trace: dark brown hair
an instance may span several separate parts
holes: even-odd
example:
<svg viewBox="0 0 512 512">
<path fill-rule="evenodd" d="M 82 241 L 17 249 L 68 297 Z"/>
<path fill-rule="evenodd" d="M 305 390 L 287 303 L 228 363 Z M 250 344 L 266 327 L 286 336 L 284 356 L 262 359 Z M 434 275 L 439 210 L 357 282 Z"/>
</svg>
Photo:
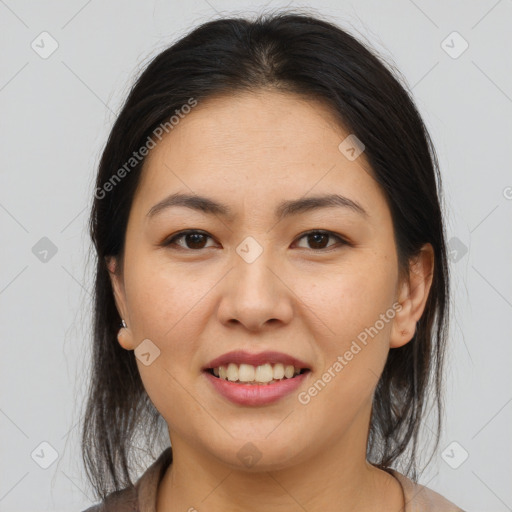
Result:
<svg viewBox="0 0 512 512">
<path fill-rule="evenodd" d="M 116 340 L 121 320 L 115 304 L 105 258 L 113 255 L 122 260 L 126 228 L 132 200 L 140 178 L 143 159 L 111 187 L 105 187 L 160 124 L 167 120 L 192 98 L 199 102 L 213 96 L 271 88 L 322 101 L 352 134 L 365 144 L 365 155 L 374 177 L 386 196 L 391 212 L 401 275 L 408 271 L 408 263 L 426 242 L 433 244 L 435 260 L 433 280 L 427 303 L 413 339 L 402 347 L 390 351 L 374 396 L 368 440 L 367 459 L 384 470 L 407 455 L 406 474 L 416 481 L 417 444 L 421 424 L 425 418 L 430 390 L 437 413 L 434 450 L 438 448 L 442 415 L 442 367 L 448 321 L 449 285 L 444 228 L 440 204 L 441 182 L 437 159 L 431 139 L 409 93 L 399 80 L 399 73 L 362 42 L 332 23 L 306 14 L 282 12 L 261 15 L 253 20 L 241 18 L 218 19 L 201 25 L 155 57 L 137 79 L 111 131 L 100 161 L 90 221 L 90 232 L 97 254 L 94 295 L 94 330 L 89 394 L 83 419 L 82 452 L 88 475 L 99 499 L 132 484 L 130 470 L 136 432 L 142 432 L 149 453 L 157 435 L 165 424 L 145 392 L 137 367 L 133 351 L 124 350 Z"/>
</svg>

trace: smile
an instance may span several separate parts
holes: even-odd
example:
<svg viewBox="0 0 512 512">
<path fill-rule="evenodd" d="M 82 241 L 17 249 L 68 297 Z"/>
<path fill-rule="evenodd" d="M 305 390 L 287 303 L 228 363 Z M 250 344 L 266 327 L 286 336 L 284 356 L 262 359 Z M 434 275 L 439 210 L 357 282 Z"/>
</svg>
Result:
<svg viewBox="0 0 512 512">
<path fill-rule="evenodd" d="M 254 380 L 247 382 L 241 382 L 235 373 L 238 369 L 237 364 L 231 375 L 238 378 L 232 381 L 226 378 L 221 378 L 220 371 L 226 372 L 230 371 L 228 365 L 227 369 L 221 370 L 222 367 L 207 369 L 202 372 L 212 389 L 222 397 L 228 400 L 232 403 L 242 406 L 265 406 L 277 402 L 298 389 L 311 373 L 309 369 L 299 370 L 299 374 L 292 365 L 293 374 L 290 378 L 285 375 L 280 379 L 272 379 L 266 382 L 258 382 Z M 219 376 L 213 374 L 218 368 Z M 279 376 L 281 370 L 278 365 L 277 371 Z M 269 369 L 262 370 L 268 375 Z M 273 369 L 269 364 L 271 371 L 274 371 L 276 364 Z M 292 370 L 288 370 L 289 375 Z M 242 375 L 245 370 L 242 369 Z"/>
<path fill-rule="evenodd" d="M 256 366 L 248 364 L 241 364 L 229 363 L 228 365 L 224 365 L 217 367 L 208 369 L 209 372 L 220 379 L 238 383 L 243 383 L 251 385 L 267 385 L 287 379 L 290 379 L 307 371 L 307 369 L 279 363 L 273 365 L 269 363 Z"/>
</svg>

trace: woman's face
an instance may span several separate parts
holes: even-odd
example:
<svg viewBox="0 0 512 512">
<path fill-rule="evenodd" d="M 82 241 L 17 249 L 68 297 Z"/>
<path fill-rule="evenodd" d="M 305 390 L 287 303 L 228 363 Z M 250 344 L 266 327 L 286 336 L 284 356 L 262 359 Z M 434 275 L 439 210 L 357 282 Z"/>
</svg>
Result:
<svg viewBox="0 0 512 512">
<path fill-rule="evenodd" d="M 389 350 L 410 341 L 423 308 L 430 283 L 414 296 L 398 278 L 398 265 L 391 216 L 384 195 L 369 172 L 364 152 L 349 139 L 339 146 L 350 133 L 342 130 L 323 105 L 291 94 L 261 92 L 211 99 L 197 105 L 149 152 L 129 217 L 122 277 L 112 275 L 118 307 L 129 328 L 120 344 L 136 353 L 139 372 L 149 397 L 167 422 L 176 457 L 184 450 L 236 467 L 279 468 L 302 462 L 319 453 L 338 449 L 364 457 L 370 416 L 372 397 Z M 299 360 L 308 371 L 299 377 L 270 384 L 220 383 L 207 369 L 213 360 L 234 350 L 252 355 L 270 351 Z M 229 214 L 196 204 L 197 208 L 178 205 L 151 209 L 173 194 L 201 196 L 222 206 Z M 265 362 L 277 364 L 271 355 L 264 356 L 236 373 L 233 366 L 229 378 L 252 378 L 254 372 L 262 380 L 269 379 Z M 184 230 L 200 231 L 168 243 L 172 237 Z M 271 364 L 271 377 L 281 377 L 281 369 Z M 319 200 L 335 194 L 347 200 Z M 282 209 L 284 201 L 300 204 Z M 232 363 L 244 363 L 231 355 Z"/>
</svg>

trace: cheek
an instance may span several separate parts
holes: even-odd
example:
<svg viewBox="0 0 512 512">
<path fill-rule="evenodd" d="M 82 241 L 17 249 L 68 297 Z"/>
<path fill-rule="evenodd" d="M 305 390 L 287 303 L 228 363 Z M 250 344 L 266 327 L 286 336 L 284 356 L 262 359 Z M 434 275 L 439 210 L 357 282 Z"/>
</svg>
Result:
<svg viewBox="0 0 512 512">
<path fill-rule="evenodd" d="M 391 308 L 395 296 L 396 274 L 390 266 L 379 264 L 375 264 L 371 261 L 365 262 L 362 257 L 358 262 L 351 265 L 344 265 L 343 270 L 336 273 L 331 267 L 327 273 L 317 274 L 311 273 L 304 277 L 295 280 L 296 285 L 294 289 L 301 300 L 324 324 L 323 332 L 329 337 L 337 338 L 342 342 L 355 337 L 366 328 L 374 325 L 377 320 Z M 389 321 L 385 327 L 380 326 L 379 330 L 386 331 L 389 327 Z"/>
<path fill-rule="evenodd" d="M 195 403 L 190 394 L 190 381 L 197 369 L 196 355 L 204 328 L 202 311 L 206 303 L 202 298 L 205 294 L 204 287 L 194 279 L 189 279 L 190 273 L 184 273 L 166 266 L 151 264 L 147 258 L 147 264 L 137 266 L 127 280 L 127 295 L 130 299 L 130 310 L 134 316 L 135 337 L 141 341 L 147 339 L 154 343 L 158 355 L 150 365 L 146 366 L 141 360 L 137 359 L 138 369 L 145 389 L 152 402 L 169 425 L 173 425 L 177 418 L 181 418 L 186 410 L 189 415 L 200 414 L 199 410 L 195 411 Z"/>
<path fill-rule="evenodd" d="M 358 414 L 370 407 L 374 391 L 385 364 L 389 348 L 389 338 L 394 312 L 392 308 L 392 287 L 387 279 L 363 275 L 357 276 L 352 274 L 328 279 L 324 288 L 318 283 L 310 289 L 308 299 L 304 301 L 322 321 L 313 336 L 316 350 L 321 363 L 317 369 L 315 378 L 299 399 L 304 408 L 304 412 L 311 422 L 321 428 L 322 419 L 329 410 L 329 420 L 339 432 L 345 430 Z"/>
<path fill-rule="evenodd" d="M 301 286 L 305 307 L 302 314 L 309 315 L 311 325 L 318 326 L 312 334 L 318 356 L 318 360 L 322 362 L 317 372 L 320 381 L 312 393 L 323 397 L 314 399 L 319 407 L 342 406 L 345 411 L 354 410 L 363 402 L 370 398 L 384 366 L 389 349 L 389 338 L 395 311 L 392 307 L 394 298 L 395 276 L 393 269 L 381 263 L 376 265 L 373 260 L 367 260 L 364 265 L 361 257 L 358 265 L 346 266 L 342 273 L 336 274 L 332 272 L 320 278 L 317 275 L 313 282 L 302 281 Z M 385 262 L 386 258 L 381 258 L 380 262 Z"/>
<path fill-rule="evenodd" d="M 138 335 L 153 338 L 163 344 L 172 343 L 173 339 L 186 337 L 185 331 L 200 326 L 200 322 L 191 321 L 191 317 L 197 321 L 199 317 L 198 312 L 203 306 L 202 298 L 206 293 L 211 276 L 205 282 L 193 272 L 184 272 L 180 269 L 145 255 L 138 256 L 134 254 L 133 259 L 139 262 L 131 267 L 130 274 L 126 276 L 126 291 L 129 302 L 129 306 L 135 317 L 134 323 L 139 330 Z"/>
<path fill-rule="evenodd" d="M 150 364 L 146 365 L 143 355 L 135 358 L 143 385 L 152 402 L 168 422 L 182 414 L 184 410 L 191 409 L 190 396 L 187 392 L 193 372 L 197 372 L 197 364 L 195 360 L 202 328 L 201 321 L 196 309 L 202 306 L 200 299 L 203 294 L 193 287 L 188 289 L 174 272 L 165 272 L 157 267 L 138 266 L 125 281 L 127 296 L 130 300 L 130 311 L 136 345 L 145 340 L 145 351 L 150 353 Z"/>
</svg>

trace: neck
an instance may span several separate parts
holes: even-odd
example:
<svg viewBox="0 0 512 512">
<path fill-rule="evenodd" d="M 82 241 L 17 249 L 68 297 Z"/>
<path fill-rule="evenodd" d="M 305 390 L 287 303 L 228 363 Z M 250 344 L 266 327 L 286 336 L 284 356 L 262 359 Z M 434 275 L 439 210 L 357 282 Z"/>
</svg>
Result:
<svg viewBox="0 0 512 512">
<path fill-rule="evenodd" d="M 391 475 L 374 467 L 366 461 L 366 434 L 363 429 L 357 428 L 355 433 L 347 432 L 346 436 L 337 440 L 324 440 L 325 449 L 307 460 L 275 470 L 254 470 L 258 465 L 251 469 L 234 469 L 213 456 L 205 456 L 204 452 L 195 448 L 174 433 L 172 438 L 173 462 L 167 470 L 159 486 L 156 512 L 211 511 L 222 510 L 252 512 L 262 511 L 273 512 L 307 511 L 312 512 L 368 512 L 378 510 L 382 512 L 399 512 L 404 510 L 404 498 L 400 483 Z M 354 427 L 361 427 L 355 422 Z"/>
</svg>

